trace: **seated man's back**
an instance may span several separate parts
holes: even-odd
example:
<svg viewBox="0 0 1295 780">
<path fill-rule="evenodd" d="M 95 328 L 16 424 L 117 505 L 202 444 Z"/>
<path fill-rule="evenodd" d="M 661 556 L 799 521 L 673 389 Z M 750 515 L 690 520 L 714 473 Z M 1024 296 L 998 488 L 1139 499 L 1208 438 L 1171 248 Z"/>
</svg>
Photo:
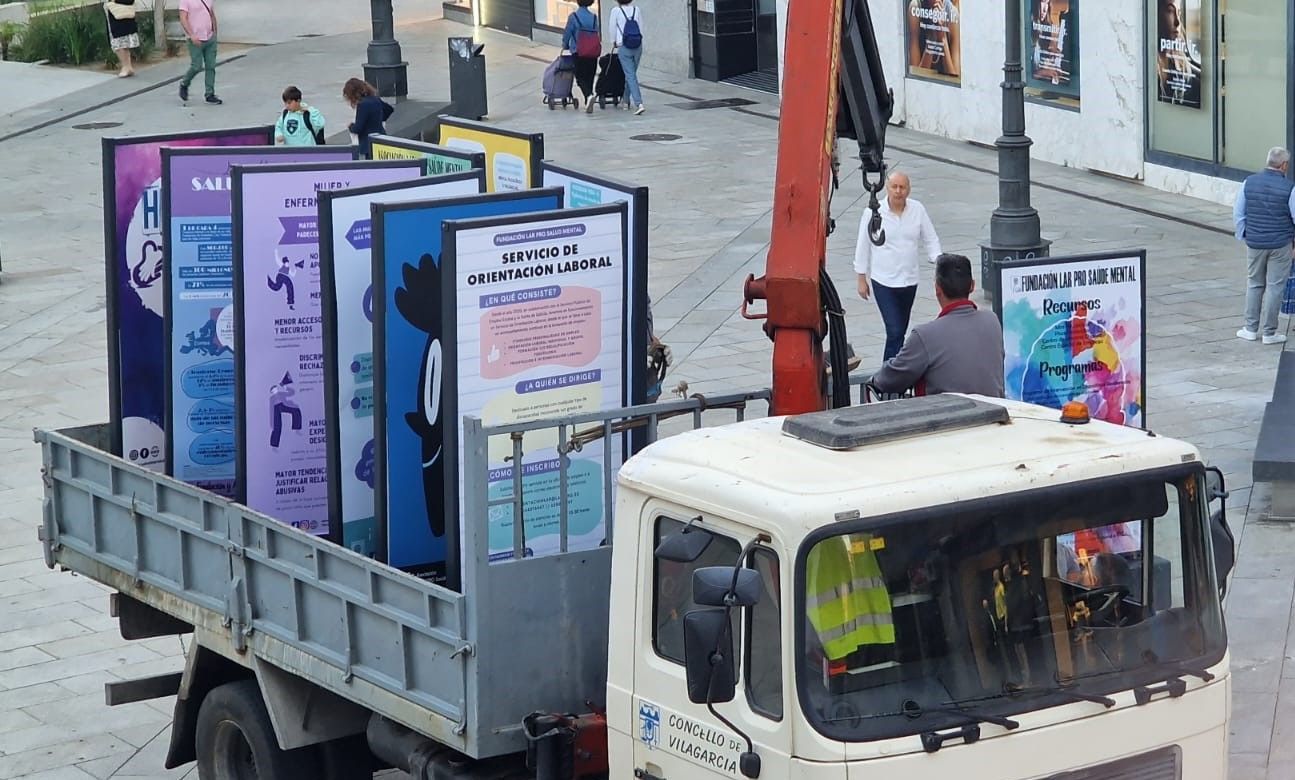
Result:
<svg viewBox="0 0 1295 780">
<path fill-rule="evenodd" d="M 940 314 L 935 320 L 918 326 L 910 332 L 902 349 L 873 376 L 872 382 L 880 391 L 894 393 L 914 389 L 919 396 L 949 392 L 976 394 L 995 397 L 1004 397 L 1004 358 L 1002 328 L 993 312 L 979 310 L 968 297 L 974 288 L 969 260 L 965 256 L 946 254 L 938 257 L 936 273 L 936 296 L 942 307 Z"/>
</svg>

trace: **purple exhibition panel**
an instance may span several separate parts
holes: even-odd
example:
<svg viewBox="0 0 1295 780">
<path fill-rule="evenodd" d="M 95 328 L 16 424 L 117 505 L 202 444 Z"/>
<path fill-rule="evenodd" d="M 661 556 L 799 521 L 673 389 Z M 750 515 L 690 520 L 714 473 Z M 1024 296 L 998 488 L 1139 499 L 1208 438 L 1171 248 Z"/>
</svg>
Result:
<svg viewBox="0 0 1295 780">
<path fill-rule="evenodd" d="M 326 421 L 317 193 L 417 179 L 423 175 L 422 159 L 285 165 L 241 166 L 233 168 L 235 300 L 235 330 L 238 379 L 236 383 L 239 499 L 249 507 L 317 535 L 329 532 Z"/>
<path fill-rule="evenodd" d="M 273 139 L 273 127 L 266 126 L 102 139 L 105 254 L 107 265 L 107 305 L 110 426 L 113 451 L 135 464 L 159 471 L 164 465 L 164 445 L 163 228 L 160 198 L 163 147 L 208 147 L 270 144 Z"/>
<path fill-rule="evenodd" d="M 234 165 L 317 162 L 346 162 L 353 159 L 353 146 L 271 147 L 169 148 L 162 150 L 162 200 L 164 240 L 164 319 L 166 395 L 166 472 L 186 482 L 231 498 L 235 495 L 235 428 L 234 287 L 230 167 Z"/>
</svg>

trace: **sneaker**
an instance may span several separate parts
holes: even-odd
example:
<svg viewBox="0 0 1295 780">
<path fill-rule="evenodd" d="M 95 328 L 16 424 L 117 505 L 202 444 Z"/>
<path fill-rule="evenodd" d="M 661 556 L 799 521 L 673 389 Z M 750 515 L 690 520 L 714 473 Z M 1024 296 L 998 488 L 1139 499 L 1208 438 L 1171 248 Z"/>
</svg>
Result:
<svg viewBox="0 0 1295 780">
<path fill-rule="evenodd" d="M 179 96 L 181 100 L 187 102 L 189 98 L 189 86 L 182 83 L 179 86 Z"/>
<path fill-rule="evenodd" d="M 205 102 L 212 105 L 222 105 L 223 101 L 219 97 L 214 94 L 206 95 Z"/>
<path fill-rule="evenodd" d="M 1287 335 L 1275 333 L 1274 334 L 1264 335 L 1262 338 L 1262 343 L 1266 345 L 1279 344 L 1285 343 L 1287 340 Z"/>
<path fill-rule="evenodd" d="M 645 112 L 646 108 L 644 105 L 640 104 L 635 112 L 634 111 L 635 115 L 641 115 Z"/>
<path fill-rule="evenodd" d="M 1259 338 L 1256 332 L 1243 327 L 1236 334 L 1238 338 L 1249 341 L 1255 341 Z"/>
<path fill-rule="evenodd" d="M 587 96 L 585 100 L 586 104 L 585 109 L 585 113 L 592 114 L 594 109 L 594 104 L 593 100 L 591 96 Z"/>
</svg>

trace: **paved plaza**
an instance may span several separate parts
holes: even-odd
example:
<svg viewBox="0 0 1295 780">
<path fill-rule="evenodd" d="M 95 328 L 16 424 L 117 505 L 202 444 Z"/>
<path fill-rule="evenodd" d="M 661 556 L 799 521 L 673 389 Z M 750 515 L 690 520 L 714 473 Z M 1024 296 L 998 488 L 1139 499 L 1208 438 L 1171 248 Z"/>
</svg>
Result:
<svg viewBox="0 0 1295 780">
<path fill-rule="evenodd" d="M 185 68 L 179 60 L 162 64 L 135 79 L 110 81 L 0 118 L 0 488 L 0 778 L 55 780 L 185 776 L 193 769 L 162 770 L 171 699 L 106 709 L 102 683 L 181 668 L 183 647 L 175 637 L 128 644 L 119 638 L 102 588 L 80 577 L 46 570 L 35 535 L 41 516 L 39 458 L 30 430 L 107 420 L 100 137 L 265 123 L 278 116 L 282 86 L 295 82 L 323 110 L 334 132 L 349 121 L 339 85 L 359 71 L 368 35 L 355 33 L 298 39 L 245 50 L 219 69 L 218 88 L 225 106 L 179 105 L 173 81 Z M 1148 251 L 1148 421 L 1155 432 L 1192 441 L 1227 474 L 1241 554 L 1227 609 L 1233 668 L 1232 780 L 1286 780 L 1295 775 L 1295 658 L 1291 654 L 1295 527 L 1265 522 L 1267 487 L 1250 485 L 1252 450 L 1281 349 L 1236 340 L 1243 294 L 1244 253 L 1230 234 L 1230 209 L 1075 170 L 1036 164 L 1034 198 L 1055 255 L 1142 247 Z M 650 287 L 658 333 L 673 348 L 676 364 L 666 386 L 685 381 L 693 394 L 767 385 L 770 348 L 758 325 L 738 315 L 743 278 L 762 271 L 768 245 L 778 107 L 776 98 L 652 72 L 650 49 L 645 62 L 647 113 L 550 111 L 540 102 L 539 76 L 555 49 L 506 35 L 479 30 L 489 65 L 490 122 L 545 134 L 547 157 L 563 164 L 650 187 Z M 888 158 L 910 175 L 948 250 L 976 257 L 998 194 L 993 151 L 892 128 Z M 833 200 L 841 229 L 831 238 L 828 265 L 845 301 L 850 337 L 866 368 L 879 362 L 884 335 L 875 306 L 856 297 L 851 262 L 864 191 L 854 171 Z M 447 97 L 446 37 L 471 31 L 437 20 L 398 28 L 416 98 Z M 927 265 L 913 321 L 936 315 Z M 738 96 L 755 102 L 739 108 L 686 110 L 691 102 Z M 643 134 L 672 134 L 675 140 L 634 140 Z"/>
</svg>

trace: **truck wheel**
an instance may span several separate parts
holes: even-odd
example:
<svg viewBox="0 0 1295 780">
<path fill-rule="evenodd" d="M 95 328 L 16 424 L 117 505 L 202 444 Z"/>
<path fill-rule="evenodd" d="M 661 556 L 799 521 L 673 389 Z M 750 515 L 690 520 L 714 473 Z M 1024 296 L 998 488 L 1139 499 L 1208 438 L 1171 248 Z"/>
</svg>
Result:
<svg viewBox="0 0 1295 780">
<path fill-rule="evenodd" d="M 203 780 L 291 780 L 295 778 L 312 779 L 319 776 L 317 754 L 313 746 L 285 752 L 280 748 L 257 683 L 253 678 L 224 684 L 211 690 L 202 701 L 197 720 L 195 738 L 199 776 Z"/>
</svg>

